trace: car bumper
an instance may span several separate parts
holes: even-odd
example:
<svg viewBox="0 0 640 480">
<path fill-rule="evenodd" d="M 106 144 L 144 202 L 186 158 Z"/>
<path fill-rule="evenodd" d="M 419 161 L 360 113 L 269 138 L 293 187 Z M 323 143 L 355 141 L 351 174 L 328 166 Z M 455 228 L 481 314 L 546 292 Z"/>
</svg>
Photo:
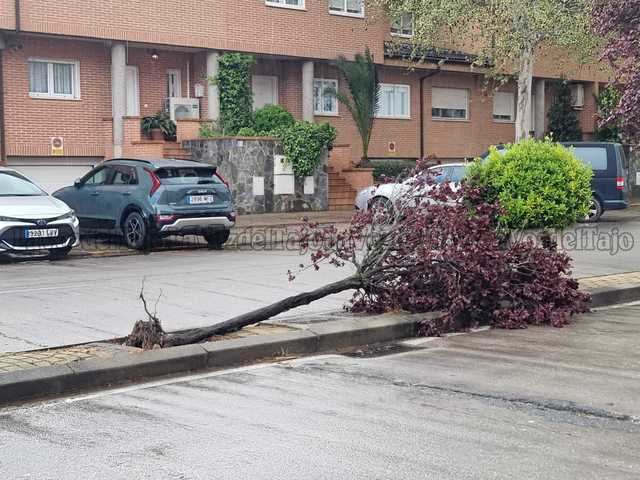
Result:
<svg viewBox="0 0 640 480">
<path fill-rule="evenodd" d="M 198 234 L 218 230 L 230 230 L 236 223 L 225 216 L 212 216 L 210 217 L 199 217 L 193 218 L 185 217 L 176 219 L 170 223 L 164 224 L 157 224 L 157 231 L 162 235 L 177 235 Z"/>
<path fill-rule="evenodd" d="M 630 204 L 628 201 L 622 200 L 612 200 L 608 201 L 603 201 L 603 206 L 604 210 L 616 210 L 629 208 Z"/>
<path fill-rule="evenodd" d="M 77 219 L 73 219 L 54 221 L 41 226 L 28 220 L 20 221 L 6 221 L 0 222 L 0 253 L 23 253 L 35 251 L 63 249 L 77 247 L 80 243 L 79 223 Z M 58 236 L 49 238 L 37 238 L 29 239 L 23 234 L 27 230 L 37 230 L 40 229 L 58 229 Z"/>
</svg>

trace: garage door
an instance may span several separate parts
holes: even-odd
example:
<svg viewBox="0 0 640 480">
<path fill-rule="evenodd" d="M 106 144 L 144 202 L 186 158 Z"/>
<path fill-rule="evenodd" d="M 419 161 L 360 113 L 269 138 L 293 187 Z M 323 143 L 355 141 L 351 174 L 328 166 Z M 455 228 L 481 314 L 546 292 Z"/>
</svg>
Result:
<svg viewBox="0 0 640 480">
<path fill-rule="evenodd" d="M 25 175 L 50 194 L 63 187 L 73 185 L 75 179 L 80 178 L 98 163 L 98 159 L 89 159 L 80 161 L 76 160 L 68 161 L 51 159 L 43 160 L 8 159 L 7 165 Z"/>
</svg>

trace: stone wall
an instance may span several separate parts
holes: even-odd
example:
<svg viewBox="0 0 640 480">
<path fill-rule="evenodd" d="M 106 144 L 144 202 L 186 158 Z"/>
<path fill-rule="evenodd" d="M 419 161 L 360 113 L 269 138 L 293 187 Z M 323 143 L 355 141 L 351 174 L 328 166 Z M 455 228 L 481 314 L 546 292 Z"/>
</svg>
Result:
<svg viewBox="0 0 640 480">
<path fill-rule="evenodd" d="M 321 163 L 314 176 L 305 178 L 294 178 L 288 166 L 279 164 L 282 157 L 282 149 L 278 142 L 272 139 L 260 138 L 223 137 L 208 139 L 186 140 L 182 142 L 182 147 L 191 151 L 192 159 L 216 166 L 221 175 L 229 182 L 238 214 L 284 212 L 297 212 L 326 210 L 328 206 L 328 177 L 326 171 L 327 155 L 323 155 Z"/>
</svg>

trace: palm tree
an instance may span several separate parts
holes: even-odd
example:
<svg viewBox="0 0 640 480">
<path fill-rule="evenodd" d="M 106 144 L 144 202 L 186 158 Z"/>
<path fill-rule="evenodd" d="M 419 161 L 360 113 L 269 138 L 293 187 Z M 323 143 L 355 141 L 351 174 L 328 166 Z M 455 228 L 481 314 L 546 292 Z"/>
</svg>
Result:
<svg viewBox="0 0 640 480">
<path fill-rule="evenodd" d="M 379 81 L 377 68 L 369 49 L 367 47 L 364 54 L 359 53 L 355 55 L 354 61 L 348 61 L 343 55 L 337 58 L 336 65 L 345 80 L 350 94 L 339 91 L 332 92 L 339 101 L 349 110 L 357 127 L 362 143 L 362 158 L 358 166 L 368 165 L 368 150 L 374 122 L 378 110 L 379 100 Z"/>
</svg>

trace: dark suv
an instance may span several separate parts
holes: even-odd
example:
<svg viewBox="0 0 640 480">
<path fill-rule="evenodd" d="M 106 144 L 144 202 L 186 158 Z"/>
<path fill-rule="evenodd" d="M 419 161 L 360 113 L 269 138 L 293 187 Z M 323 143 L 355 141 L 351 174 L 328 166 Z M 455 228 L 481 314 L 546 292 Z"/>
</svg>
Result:
<svg viewBox="0 0 640 480">
<path fill-rule="evenodd" d="M 89 233 L 112 233 L 123 235 L 128 247 L 135 249 L 144 249 L 149 247 L 154 239 L 173 235 L 202 234 L 211 247 L 220 248 L 228 239 L 236 218 L 231 193 L 225 181 L 217 172 L 215 167 L 194 161 L 166 160 L 115 159 L 103 162 L 69 187 L 56 191 L 53 196 L 63 201 L 73 208 L 80 221 L 80 228 Z"/>
</svg>

